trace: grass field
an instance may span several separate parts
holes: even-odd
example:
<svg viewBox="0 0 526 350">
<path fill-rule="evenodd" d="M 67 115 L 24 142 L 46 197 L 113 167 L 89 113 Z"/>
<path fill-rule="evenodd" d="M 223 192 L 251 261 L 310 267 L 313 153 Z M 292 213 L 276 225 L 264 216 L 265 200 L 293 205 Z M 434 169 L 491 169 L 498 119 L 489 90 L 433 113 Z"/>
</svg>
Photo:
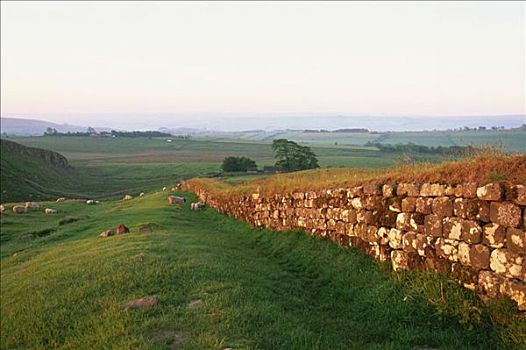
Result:
<svg viewBox="0 0 526 350">
<path fill-rule="evenodd" d="M 437 147 L 480 145 L 491 145 L 502 146 L 506 152 L 526 152 L 526 128 L 516 128 L 518 129 L 499 130 L 442 131 L 398 132 L 366 133 L 329 133 L 325 132 L 321 133 L 307 133 L 300 131 L 262 132 L 241 132 L 222 135 L 231 139 L 239 139 L 257 141 L 270 141 L 277 138 L 283 138 L 310 145 L 314 147 L 322 145 L 345 146 L 350 146 L 357 147 L 362 146 L 369 142 L 388 144 L 399 144 L 414 143 L 420 145 Z"/>
<path fill-rule="evenodd" d="M 508 305 L 483 306 L 472 293 L 445 279 L 418 273 L 392 273 L 355 249 L 342 249 L 332 242 L 307 236 L 299 232 L 281 233 L 254 229 L 209 209 L 199 212 L 190 211 L 187 203 L 181 207 L 166 205 L 166 192 L 157 192 L 129 201 L 103 201 L 100 205 L 88 206 L 82 202 L 44 203 L 60 210 L 56 216 L 35 212 L 22 215 L 2 214 L 1 275 L 1 304 L 0 344 L 2 349 L 348 349 L 403 349 L 430 348 L 451 349 L 495 349 L 520 348 L 526 334 L 523 321 L 504 309 Z M 158 296 L 158 305 L 143 309 L 121 309 L 124 302 L 152 295 Z M 97 238 L 99 231 L 114 227 L 122 222 L 132 229 L 130 234 L 107 238 Z M 154 232 L 138 233 L 138 226 L 149 223 Z M 500 317 L 492 317 L 497 310 Z"/>
</svg>

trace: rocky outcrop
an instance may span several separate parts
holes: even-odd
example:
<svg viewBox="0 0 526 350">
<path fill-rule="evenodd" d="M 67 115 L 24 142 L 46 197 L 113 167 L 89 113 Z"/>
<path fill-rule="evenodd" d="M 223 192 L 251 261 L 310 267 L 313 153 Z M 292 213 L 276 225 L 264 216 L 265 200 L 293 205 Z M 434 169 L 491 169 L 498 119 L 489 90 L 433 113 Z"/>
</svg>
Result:
<svg viewBox="0 0 526 350">
<path fill-rule="evenodd" d="M 183 189 L 194 191 L 201 201 L 223 213 L 245 221 L 256 227 L 263 227 L 278 230 L 302 229 L 311 234 L 329 238 L 341 245 L 356 247 L 378 260 L 390 261 L 394 270 L 415 269 L 428 269 L 453 276 L 463 285 L 486 297 L 507 296 L 516 302 L 520 310 L 526 310 L 526 192 L 524 186 L 499 183 L 492 183 L 482 186 L 472 183 L 451 185 L 436 183 L 425 183 L 371 184 L 349 188 L 331 188 L 317 191 L 295 192 L 267 195 L 258 192 L 250 195 L 236 194 L 209 193 L 189 181 L 183 184 Z"/>
</svg>

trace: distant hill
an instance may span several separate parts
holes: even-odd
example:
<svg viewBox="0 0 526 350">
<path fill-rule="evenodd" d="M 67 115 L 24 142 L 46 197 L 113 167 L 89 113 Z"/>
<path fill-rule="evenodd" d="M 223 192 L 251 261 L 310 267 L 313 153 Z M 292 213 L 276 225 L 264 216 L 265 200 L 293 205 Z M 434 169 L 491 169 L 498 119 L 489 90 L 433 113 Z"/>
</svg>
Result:
<svg viewBox="0 0 526 350">
<path fill-rule="evenodd" d="M 28 147 L 22 145 L 8 140 L 0 139 L 0 167 L 1 179 L 0 177 L 1 189 L 0 200 L 3 202 L 57 198 L 61 193 L 54 193 L 57 187 L 62 188 L 66 184 L 73 184 L 79 175 L 69 164 L 67 159 L 59 153 L 43 149 Z"/>
<path fill-rule="evenodd" d="M 43 135 L 47 128 L 53 128 L 60 132 L 66 133 L 69 132 L 84 132 L 87 130 L 87 126 L 83 126 L 64 124 L 58 124 L 46 121 L 33 119 L 11 118 L 1 117 L 1 130 L 2 134 L 21 136 L 38 136 Z M 110 128 L 94 128 L 98 131 L 110 131 Z"/>
</svg>

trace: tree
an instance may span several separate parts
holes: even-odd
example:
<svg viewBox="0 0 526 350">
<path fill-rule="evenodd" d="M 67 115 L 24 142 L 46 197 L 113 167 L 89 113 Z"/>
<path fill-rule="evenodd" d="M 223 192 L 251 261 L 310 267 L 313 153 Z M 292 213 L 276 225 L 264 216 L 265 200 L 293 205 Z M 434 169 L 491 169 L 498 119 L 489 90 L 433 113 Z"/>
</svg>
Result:
<svg viewBox="0 0 526 350">
<path fill-rule="evenodd" d="M 250 170 L 257 170 L 257 165 L 255 161 L 249 158 L 245 157 L 234 157 L 232 156 L 224 158 L 223 162 L 221 166 L 221 169 L 226 172 L 246 172 Z"/>
<path fill-rule="evenodd" d="M 44 131 L 44 135 L 54 135 L 58 134 L 58 132 L 55 128 L 47 127 L 45 133 Z"/>
<path fill-rule="evenodd" d="M 308 146 L 301 146 L 294 142 L 286 139 L 277 139 L 273 141 L 272 148 L 275 153 L 275 157 L 277 160 L 274 166 L 283 171 L 295 171 L 315 168 L 319 167 L 317 157 Z"/>
</svg>

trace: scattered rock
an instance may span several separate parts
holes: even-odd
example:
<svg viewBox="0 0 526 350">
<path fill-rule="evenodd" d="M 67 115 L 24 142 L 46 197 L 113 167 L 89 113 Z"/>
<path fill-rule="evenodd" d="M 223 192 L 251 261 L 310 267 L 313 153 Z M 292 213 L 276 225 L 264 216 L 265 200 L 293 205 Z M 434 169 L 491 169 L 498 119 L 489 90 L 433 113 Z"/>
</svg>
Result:
<svg viewBox="0 0 526 350">
<path fill-rule="evenodd" d="M 153 232 L 154 228 L 152 224 L 148 223 L 146 224 L 144 224 L 140 225 L 138 229 L 139 233 L 149 233 Z"/>
<path fill-rule="evenodd" d="M 195 299 L 197 300 L 193 300 L 188 303 L 188 308 L 192 309 L 195 308 L 196 308 L 202 305 L 203 303 L 204 302 L 200 299 Z"/>
<path fill-rule="evenodd" d="M 115 234 L 114 230 L 110 229 L 111 230 L 107 230 L 100 233 L 99 236 L 104 238 L 106 237 L 113 236 Z"/>
<path fill-rule="evenodd" d="M 121 224 L 117 226 L 116 231 L 115 230 L 116 235 L 120 235 L 123 234 L 128 233 L 130 232 L 129 228 L 124 225 L 125 224 Z"/>
<path fill-rule="evenodd" d="M 168 202 L 170 205 L 175 204 L 181 204 L 186 202 L 186 199 L 183 197 L 174 196 L 170 195 L 172 196 L 168 196 Z"/>
<path fill-rule="evenodd" d="M 132 257 L 132 260 L 136 262 L 139 262 L 144 260 L 145 254 L 142 252 Z"/>
<path fill-rule="evenodd" d="M 123 309 L 137 309 L 151 307 L 158 304 L 158 300 L 156 296 L 155 295 L 153 296 L 149 296 L 139 299 L 127 302 L 121 305 L 122 310 Z"/>
</svg>

